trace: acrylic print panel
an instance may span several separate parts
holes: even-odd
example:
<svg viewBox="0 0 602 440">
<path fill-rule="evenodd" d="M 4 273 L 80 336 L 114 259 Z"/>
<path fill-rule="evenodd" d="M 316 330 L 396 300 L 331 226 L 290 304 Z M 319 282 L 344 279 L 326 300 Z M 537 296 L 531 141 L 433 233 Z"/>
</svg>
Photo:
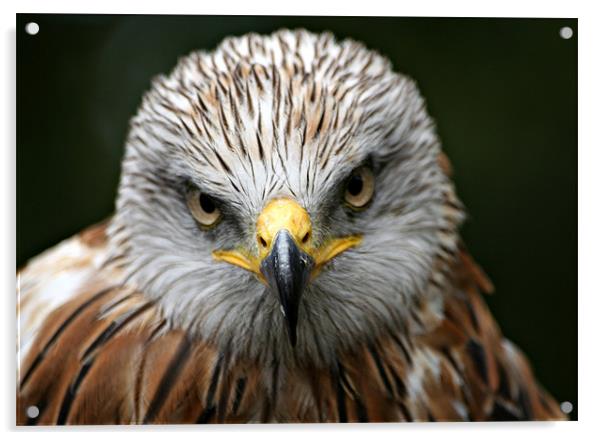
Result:
<svg viewBox="0 0 602 440">
<path fill-rule="evenodd" d="M 17 166 L 18 358 L 17 421 L 18 425 L 459 421 L 576 419 L 576 169 L 576 91 L 577 21 L 573 19 L 500 19 L 49 15 L 18 15 L 17 66 Z"/>
</svg>

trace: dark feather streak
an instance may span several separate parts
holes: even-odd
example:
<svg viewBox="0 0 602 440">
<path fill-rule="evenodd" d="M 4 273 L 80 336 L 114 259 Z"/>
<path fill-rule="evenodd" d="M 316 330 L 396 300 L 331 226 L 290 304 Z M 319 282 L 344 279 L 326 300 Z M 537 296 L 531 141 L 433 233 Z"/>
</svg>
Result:
<svg viewBox="0 0 602 440">
<path fill-rule="evenodd" d="M 173 385 L 176 381 L 190 355 L 191 345 L 187 337 L 184 337 L 181 342 L 178 350 L 167 367 L 155 394 L 148 407 L 148 409 L 143 421 L 143 424 L 151 423 L 155 419 L 166 400 Z"/>
<path fill-rule="evenodd" d="M 111 291 L 115 287 L 110 287 L 100 291 L 91 298 L 78 307 L 58 328 L 44 347 L 38 354 L 32 363 L 30 367 L 23 377 L 20 387 L 23 388 L 26 384 L 35 370 L 40 364 L 46 355 L 48 351 L 54 344 L 66 329 L 85 309 Z"/>
</svg>

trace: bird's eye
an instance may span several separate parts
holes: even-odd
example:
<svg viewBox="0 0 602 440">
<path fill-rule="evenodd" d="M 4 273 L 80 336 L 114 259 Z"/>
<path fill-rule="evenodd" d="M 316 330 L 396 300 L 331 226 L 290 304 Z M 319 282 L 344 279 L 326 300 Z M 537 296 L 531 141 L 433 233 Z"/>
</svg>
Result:
<svg viewBox="0 0 602 440">
<path fill-rule="evenodd" d="M 345 202 L 352 208 L 357 209 L 361 209 L 367 206 L 368 202 L 371 200 L 374 193 L 374 176 L 371 170 L 366 166 L 361 166 L 353 171 L 347 182 L 345 193 Z"/>
<path fill-rule="evenodd" d="M 203 193 L 198 189 L 194 189 L 187 192 L 187 204 L 193 216 L 200 225 L 204 227 L 211 227 L 217 224 L 221 217 L 221 213 L 214 201 L 211 197 Z"/>
</svg>

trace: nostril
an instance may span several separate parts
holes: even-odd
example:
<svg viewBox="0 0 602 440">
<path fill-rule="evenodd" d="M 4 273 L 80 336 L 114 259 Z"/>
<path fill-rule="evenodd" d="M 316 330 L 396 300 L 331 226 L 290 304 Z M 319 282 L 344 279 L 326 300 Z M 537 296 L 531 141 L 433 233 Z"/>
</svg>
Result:
<svg viewBox="0 0 602 440">
<path fill-rule="evenodd" d="M 263 237 L 259 236 L 258 239 L 259 242 L 261 246 L 265 248 L 266 246 L 267 248 L 267 243 L 266 241 Z"/>
<path fill-rule="evenodd" d="M 302 239 L 302 243 L 305 244 L 309 241 L 310 237 L 310 232 L 308 231 L 304 236 Z"/>
</svg>

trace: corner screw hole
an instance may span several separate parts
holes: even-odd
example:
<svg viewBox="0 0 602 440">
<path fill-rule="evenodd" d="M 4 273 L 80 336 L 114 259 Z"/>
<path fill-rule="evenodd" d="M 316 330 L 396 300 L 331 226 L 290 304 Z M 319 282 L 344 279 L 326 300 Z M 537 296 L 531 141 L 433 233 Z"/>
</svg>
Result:
<svg viewBox="0 0 602 440">
<path fill-rule="evenodd" d="M 565 401 L 560 404 L 560 408 L 562 412 L 566 414 L 570 414 L 573 410 L 573 406 L 571 402 L 567 401 Z"/>
<path fill-rule="evenodd" d="M 562 27 L 559 33 L 561 38 L 568 40 L 568 39 L 572 38 L 573 34 L 573 31 L 571 27 Z"/>
<path fill-rule="evenodd" d="M 34 22 L 30 22 L 25 26 L 25 30 L 27 34 L 31 35 L 35 35 L 38 34 L 39 30 L 40 29 L 38 24 Z"/>
<path fill-rule="evenodd" d="M 27 408 L 26 413 L 29 419 L 34 419 L 38 417 L 40 412 L 37 406 L 33 405 Z"/>
</svg>

